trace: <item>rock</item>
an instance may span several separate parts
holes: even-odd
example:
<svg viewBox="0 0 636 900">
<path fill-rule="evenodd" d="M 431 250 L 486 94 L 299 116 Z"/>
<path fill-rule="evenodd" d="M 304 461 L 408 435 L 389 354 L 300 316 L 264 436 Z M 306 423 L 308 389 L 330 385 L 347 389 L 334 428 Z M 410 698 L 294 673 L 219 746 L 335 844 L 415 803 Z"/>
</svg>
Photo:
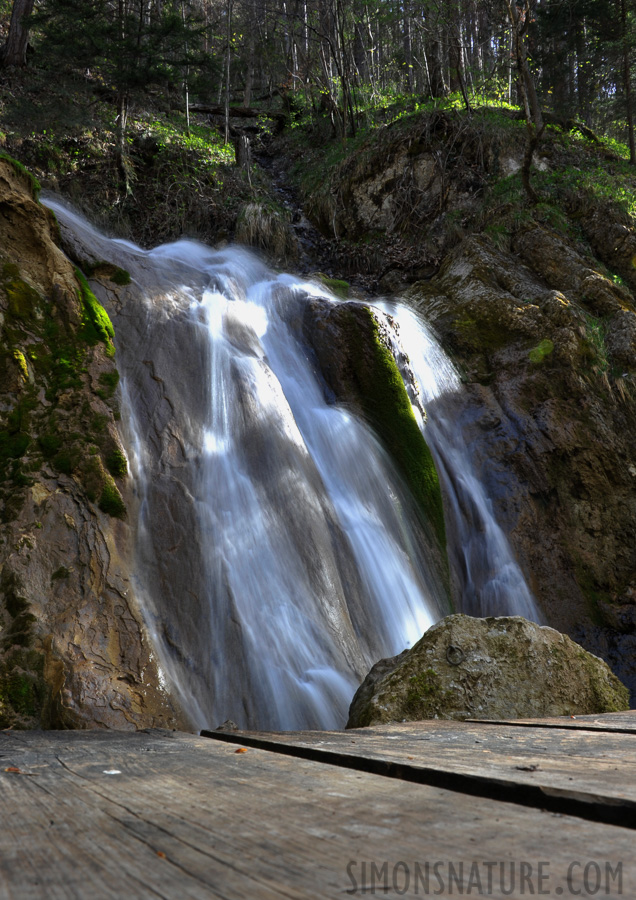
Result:
<svg viewBox="0 0 636 900">
<path fill-rule="evenodd" d="M 452 614 L 430 628 L 414 647 L 391 660 L 381 660 L 371 671 L 357 692 L 351 704 L 347 729 L 384 723 L 434 718 L 464 720 L 469 718 L 498 719 L 593 714 L 629 709 L 629 692 L 601 659 L 590 654 L 568 637 L 551 628 L 537 625 L 521 617 L 478 618 Z"/>
<path fill-rule="evenodd" d="M 72 265 L 56 244 L 59 235 L 53 215 L 35 200 L 26 177 L 8 161 L 0 160 L 0 407 L 0 727 L 113 728 L 129 730 L 151 726 L 188 727 L 179 709 L 162 686 L 131 582 L 130 524 L 107 513 L 104 492 L 123 506 L 120 490 L 128 494 L 125 461 L 117 429 L 117 373 L 110 347 L 96 335 L 86 337 L 87 297 Z M 96 300 L 92 311 L 108 320 Z M 30 377 L 16 377 L 23 365 Z"/>
<path fill-rule="evenodd" d="M 521 263 L 518 256 L 495 248 L 485 236 L 468 237 L 448 254 L 435 278 L 413 285 L 406 297 L 420 310 L 460 366 L 467 389 L 454 400 L 453 417 L 471 451 L 476 470 L 548 624 L 573 637 L 583 628 L 585 646 L 595 647 L 594 629 L 609 626 L 607 610 L 631 583 L 636 566 L 636 480 L 630 470 L 636 438 L 636 383 L 633 372 L 636 341 L 636 316 L 624 298 L 625 289 L 599 276 L 576 250 L 545 230 L 537 229 L 518 243 L 531 267 Z M 598 301 L 603 296 L 614 311 L 600 319 L 593 315 L 589 301 L 590 287 Z"/>
<path fill-rule="evenodd" d="M 441 551 L 445 555 L 446 538 L 441 490 L 434 461 L 412 410 L 412 404 L 418 405 L 414 376 L 408 365 L 389 317 L 384 319 L 362 304 L 351 302 L 335 304 L 317 298 L 306 307 L 303 324 L 305 338 L 314 349 L 330 397 L 353 408 L 372 424 L 406 481 L 430 524 Z M 396 357 L 411 387 L 411 397 L 405 388 Z M 442 570 L 448 566 L 444 559 Z"/>
</svg>

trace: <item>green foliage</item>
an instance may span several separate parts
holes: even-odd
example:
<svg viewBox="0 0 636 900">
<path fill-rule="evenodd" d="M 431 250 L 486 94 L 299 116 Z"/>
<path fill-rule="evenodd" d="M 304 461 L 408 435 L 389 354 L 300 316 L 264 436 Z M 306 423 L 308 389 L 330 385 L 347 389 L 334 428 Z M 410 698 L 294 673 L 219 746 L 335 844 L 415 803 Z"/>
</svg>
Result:
<svg viewBox="0 0 636 900">
<path fill-rule="evenodd" d="M 59 566 L 51 575 L 51 584 L 58 580 L 65 580 L 69 578 L 70 572 L 68 568 L 64 566 Z"/>
<path fill-rule="evenodd" d="M 205 68 L 209 63 L 209 54 L 202 54 L 203 22 L 191 7 L 186 18 L 182 16 L 180 4 L 174 0 L 147 8 L 138 4 L 120 4 L 113 7 L 98 0 L 43 0 L 31 21 L 40 34 L 40 54 L 49 65 L 59 68 L 91 69 L 99 73 L 105 84 L 114 85 L 117 92 L 128 94 L 151 83 L 163 83 L 180 76 L 185 68 L 196 65 Z"/>
<path fill-rule="evenodd" d="M 96 391 L 102 400 L 109 400 L 114 394 L 119 382 L 119 373 L 116 369 L 111 372 L 101 373 L 99 377 L 99 382 L 102 387 Z"/>
<path fill-rule="evenodd" d="M 607 349 L 605 342 L 606 326 L 602 320 L 586 313 L 585 316 L 585 326 L 584 352 L 592 375 L 603 376 L 607 374 L 610 367 Z"/>
<path fill-rule="evenodd" d="M 114 448 L 107 456 L 105 461 L 107 469 L 114 477 L 121 478 L 126 477 L 128 470 L 127 461 L 125 455 L 119 448 Z"/>
<path fill-rule="evenodd" d="M 98 505 L 101 510 L 111 516 L 122 519 L 126 518 L 127 513 L 125 504 L 117 487 L 112 479 L 108 478 L 104 483 Z"/>
</svg>

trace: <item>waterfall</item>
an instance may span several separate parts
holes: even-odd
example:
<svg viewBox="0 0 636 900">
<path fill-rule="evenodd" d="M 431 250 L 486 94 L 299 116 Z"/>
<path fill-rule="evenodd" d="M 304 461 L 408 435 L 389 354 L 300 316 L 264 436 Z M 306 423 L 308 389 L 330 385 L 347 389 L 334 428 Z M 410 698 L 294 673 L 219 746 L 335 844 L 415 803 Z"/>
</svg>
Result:
<svg viewBox="0 0 636 900">
<path fill-rule="evenodd" d="M 250 253 L 233 247 L 219 252 L 187 240 L 145 252 L 130 243 L 105 239 L 73 213 L 48 198 L 66 235 L 91 258 L 104 259 L 131 271 L 135 299 L 116 305 L 104 289 L 102 298 L 112 309 L 122 390 L 122 428 L 134 484 L 135 586 L 161 667 L 196 727 L 214 727 L 229 717 L 241 726 L 263 729 L 339 728 L 344 725 L 351 696 L 372 664 L 411 645 L 448 610 L 446 589 L 433 565 L 424 530 L 401 476 L 367 424 L 343 406 L 330 402 L 315 359 L 303 337 L 301 323 L 307 302 L 338 303 L 321 286 L 285 275 L 275 276 Z M 377 304 L 377 314 L 396 320 L 429 417 L 421 425 L 435 458 L 445 494 L 450 563 L 461 594 L 460 609 L 473 613 L 520 613 L 537 619 L 533 600 L 453 425 L 446 418 L 445 398 L 462 389 L 456 373 L 423 324 L 405 306 Z"/>
<path fill-rule="evenodd" d="M 454 422 L 450 403 L 462 390 L 461 380 L 454 366 L 426 325 L 413 310 L 401 304 L 380 303 L 377 308 L 395 317 L 400 327 L 400 342 L 408 356 L 419 386 L 421 399 L 428 416 L 425 435 L 443 485 L 446 502 L 445 506 L 451 563 L 461 585 L 461 611 L 474 616 L 519 615 L 536 622 L 542 622 L 542 617 L 513 553 L 508 540 L 495 518 L 492 505 L 476 475 L 470 451 Z"/>
</svg>

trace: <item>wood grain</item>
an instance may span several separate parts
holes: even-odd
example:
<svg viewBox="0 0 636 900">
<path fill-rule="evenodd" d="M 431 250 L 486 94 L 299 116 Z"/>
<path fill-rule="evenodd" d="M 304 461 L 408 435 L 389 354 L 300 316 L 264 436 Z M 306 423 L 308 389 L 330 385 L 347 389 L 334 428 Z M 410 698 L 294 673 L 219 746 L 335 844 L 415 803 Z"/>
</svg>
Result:
<svg viewBox="0 0 636 900">
<path fill-rule="evenodd" d="M 510 800 L 536 806 L 545 805 L 555 810 L 636 828 L 636 735 L 596 729 L 567 729 L 520 726 L 513 723 L 481 723 L 432 720 L 338 732 L 243 733 L 224 735 L 223 740 L 237 741 L 298 756 L 422 783 L 435 784 L 483 796 L 500 797 L 505 789 Z M 218 732 L 202 732 L 212 737 L 220 737 Z"/>
<path fill-rule="evenodd" d="M 571 861 L 599 860 L 614 867 L 621 863 L 624 896 L 634 896 L 636 869 L 632 861 L 633 831 L 388 778 L 255 749 L 239 754 L 235 745 L 181 733 L 32 732 L 0 734 L 0 897 L 22 900 L 116 898 L 305 898 L 342 897 L 361 886 L 362 864 L 393 867 L 401 860 L 410 867 L 436 861 L 469 866 L 474 859 L 533 864 L 549 861 L 550 885 L 562 885 Z M 576 869 L 573 885 L 582 886 L 583 869 Z M 505 896 L 496 883 L 489 896 Z M 15 767 L 26 775 L 4 771 Z"/>
</svg>

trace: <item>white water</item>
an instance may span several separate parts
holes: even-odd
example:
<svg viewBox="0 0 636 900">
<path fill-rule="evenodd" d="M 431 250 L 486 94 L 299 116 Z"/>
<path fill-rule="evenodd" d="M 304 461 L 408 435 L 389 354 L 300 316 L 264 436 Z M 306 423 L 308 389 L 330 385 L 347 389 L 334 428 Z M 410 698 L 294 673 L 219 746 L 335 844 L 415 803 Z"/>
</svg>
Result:
<svg viewBox="0 0 636 900">
<path fill-rule="evenodd" d="M 390 460 L 367 426 L 344 408 L 326 401 L 324 387 L 300 328 L 304 306 L 311 295 L 335 302 L 322 288 L 284 276 L 274 277 L 251 254 L 235 249 L 217 253 L 193 242 L 181 242 L 146 252 L 124 242 L 107 241 L 58 204 L 51 204 L 64 227 L 99 244 L 103 257 L 141 274 L 152 268 L 154 283 L 164 285 L 161 304 L 146 294 L 148 324 L 128 333 L 126 309 L 115 321 L 129 456 L 139 498 L 137 588 L 160 661 L 195 725 L 212 728 L 229 717 L 243 727 L 283 729 L 343 727 L 354 690 L 372 663 L 412 645 L 447 610 L 445 594 L 412 503 Z M 444 354 L 411 312 L 401 306 L 389 310 L 400 321 L 403 343 L 418 377 L 429 418 L 424 428 L 445 488 L 447 528 L 456 530 L 451 557 L 463 595 L 459 607 L 471 613 L 520 613 L 536 619 L 533 601 L 457 435 L 443 417 L 443 397 L 462 388 Z M 139 359 L 159 360 L 158 323 L 186 336 L 176 355 L 185 362 L 181 372 L 174 360 L 156 376 L 170 408 L 166 422 L 143 394 L 149 381 Z M 183 461 L 167 463 L 168 433 L 178 432 Z M 179 535 L 177 542 L 160 537 L 164 529 Z"/>
<path fill-rule="evenodd" d="M 445 513 L 447 531 L 454 537 L 448 551 L 455 556 L 454 563 L 461 585 L 461 611 L 473 615 L 520 615 L 537 622 L 543 621 L 520 568 L 513 555 L 508 539 L 494 517 L 492 505 L 476 475 L 470 452 L 447 410 L 448 399 L 462 391 L 461 381 L 453 365 L 423 321 L 411 309 L 399 304 L 379 304 L 380 309 L 395 317 L 400 327 L 400 342 L 408 356 L 419 386 L 421 398 L 428 415 L 425 437 L 434 457 L 446 498 Z"/>
</svg>

